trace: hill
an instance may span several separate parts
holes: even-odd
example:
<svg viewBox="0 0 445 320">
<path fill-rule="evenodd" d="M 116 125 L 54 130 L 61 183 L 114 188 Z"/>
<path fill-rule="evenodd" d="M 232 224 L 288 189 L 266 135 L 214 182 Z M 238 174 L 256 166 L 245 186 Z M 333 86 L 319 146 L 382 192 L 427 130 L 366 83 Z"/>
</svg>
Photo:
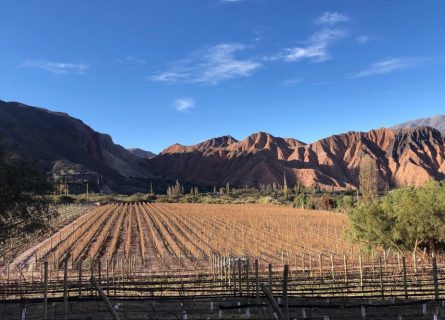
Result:
<svg viewBox="0 0 445 320">
<path fill-rule="evenodd" d="M 157 156 L 149 160 L 152 172 L 172 179 L 221 186 L 228 182 L 233 185 L 241 186 L 248 185 L 257 186 L 261 184 L 283 184 L 284 174 L 289 185 L 300 184 L 306 186 L 318 185 L 322 188 L 355 188 L 358 184 L 358 174 L 362 156 L 369 155 L 375 159 L 378 165 L 382 188 L 404 185 L 419 185 L 432 178 L 443 178 L 445 173 L 444 136 L 436 129 L 429 127 L 419 127 L 412 129 L 380 129 L 367 132 L 351 132 L 333 136 L 308 144 L 289 138 L 280 138 L 264 132 L 255 133 L 240 141 L 230 137 L 215 138 L 192 146 L 183 146 L 176 144 L 166 149 Z"/>
<path fill-rule="evenodd" d="M 438 115 L 436 116 L 427 118 L 423 118 L 407 122 L 394 126 L 393 129 L 408 128 L 413 128 L 423 126 L 429 126 L 437 129 L 443 133 L 445 133 L 445 115 Z"/>
<path fill-rule="evenodd" d="M 86 180 L 90 185 L 90 190 L 109 192 L 113 191 L 127 193 L 134 192 L 143 188 L 147 189 L 147 180 L 153 178 L 148 169 L 145 161 L 134 155 L 121 146 L 115 144 L 109 135 L 96 132 L 80 120 L 71 117 L 67 114 L 29 106 L 15 102 L 5 102 L 0 100 L 0 145 L 8 155 L 23 158 L 33 163 L 41 170 L 49 173 L 56 179 L 67 179 L 73 188 L 85 190 Z"/>
</svg>

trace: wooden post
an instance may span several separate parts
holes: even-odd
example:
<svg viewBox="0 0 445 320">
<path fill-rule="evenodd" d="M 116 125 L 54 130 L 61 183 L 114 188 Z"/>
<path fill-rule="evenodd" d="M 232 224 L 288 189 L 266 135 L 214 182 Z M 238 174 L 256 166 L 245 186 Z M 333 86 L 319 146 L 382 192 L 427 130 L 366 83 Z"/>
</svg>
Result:
<svg viewBox="0 0 445 320">
<path fill-rule="evenodd" d="M 289 313 L 288 294 L 288 284 L 289 270 L 289 266 L 287 265 L 284 266 L 283 283 L 283 293 L 284 311 L 284 315 L 286 320 L 289 320 Z"/>
<path fill-rule="evenodd" d="M 305 265 L 305 255 L 303 252 L 301 255 L 302 264 L 302 268 L 303 278 L 306 278 Z"/>
<path fill-rule="evenodd" d="M 384 290 L 383 277 L 382 262 L 382 258 L 383 257 L 379 256 L 379 274 L 380 284 L 381 296 L 383 300 L 384 298 Z"/>
<path fill-rule="evenodd" d="M 269 279 L 268 277 L 269 288 L 272 294 L 273 294 L 272 279 L 272 264 L 269 264 L 268 269 L 268 275 Z"/>
<path fill-rule="evenodd" d="M 68 268 L 69 254 L 68 254 L 65 259 L 64 264 L 64 291 L 63 295 L 64 309 L 64 318 L 65 320 L 68 319 Z"/>
<path fill-rule="evenodd" d="M 333 280 L 335 279 L 335 275 L 334 264 L 334 259 L 332 253 L 330 258 L 331 262 L 331 276 Z"/>
<path fill-rule="evenodd" d="M 97 261 L 98 265 L 98 280 L 99 284 L 102 284 L 102 280 L 101 267 L 101 263 L 100 259 Z"/>
<path fill-rule="evenodd" d="M 433 257 L 432 260 L 433 274 L 434 288 L 434 292 L 436 303 L 439 299 L 439 287 L 437 269 L 437 262 L 436 257 Z"/>
<path fill-rule="evenodd" d="M 48 261 L 45 261 L 44 264 L 44 296 L 43 311 L 43 315 L 42 319 L 45 320 L 49 319 L 48 318 Z"/>
<path fill-rule="evenodd" d="M 256 299 L 256 303 L 258 307 L 260 303 L 259 288 L 259 266 L 258 259 L 256 259 L 255 262 L 255 283 Z"/>
<path fill-rule="evenodd" d="M 239 295 L 242 296 L 242 262 L 240 258 L 238 261 L 238 274 L 239 290 Z"/>
<path fill-rule="evenodd" d="M 250 270 L 249 271 L 250 267 L 249 258 L 247 258 L 246 265 L 246 278 L 247 290 L 246 288 L 247 292 L 247 296 L 249 297 L 250 300 Z"/>
<path fill-rule="evenodd" d="M 80 299 L 82 296 L 82 261 L 80 261 L 79 266 L 78 284 L 78 295 Z"/>
<path fill-rule="evenodd" d="M 322 255 L 320 252 L 319 257 L 319 273 L 321 281 L 323 281 L 323 266 Z"/>
<path fill-rule="evenodd" d="M 346 255 L 343 256 L 344 264 L 344 280 L 346 285 L 348 285 L 348 268 Z"/>
<path fill-rule="evenodd" d="M 312 279 L 313 274 L 312 273 L 312 255 L 309 255 L 309 275 Z"/>
<path fill-rule="evenodd" d="M 362 257 L 363 256 L 359 255 L 359 261 L 360 277 L 360 284 L 362 292 L 362 295 L 364 295 L 364 290 L 363 273 L 363 266 Z"/>
<path fill-rule="evenodd" d="M 406 262 L 406 258 L 404 255 L 402 258 L 403 277 L 404 289 L 405 299 L 408 300 L 408 296 L 407 281 L 407 271 Z"/>
<path fill-rule="evenodd" d="M 99 293 L 100 296 L 106 305 L 107 308 L 111 315 L 114 320 L 119 320 L 119 317 L 116 311 L 111 304 L 108 298 L 94 277 L 91 277 L 90 280 L 91 282 Z"/>
<path fill-rule="evenodd" d="M 279 307 L 276 301 L 275 301 L 271 292 L 264 284 L 261 284 L 260 286 L 263 292 L 265 293 L 268 300 L 273 310 L 277 316 L 279 320 L 286 320 L 286 319 L 282 311 Z"/>
<path fill-rule="evenodd" d="M 236 261 L 234 257 L 232 259 L 232 269 L 233 285 L 233 293 L 236 298 L 237 293 L 236 274 Z"/>
</svg>

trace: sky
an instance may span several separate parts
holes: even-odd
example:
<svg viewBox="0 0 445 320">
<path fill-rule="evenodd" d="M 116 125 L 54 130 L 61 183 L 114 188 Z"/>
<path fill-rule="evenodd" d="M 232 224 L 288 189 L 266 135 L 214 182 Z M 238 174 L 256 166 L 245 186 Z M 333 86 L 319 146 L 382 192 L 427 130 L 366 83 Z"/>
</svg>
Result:
<svg viewBox="0 0 445 320">
<path fill-rule="evenodd" d="M 309 143 L 333 134 L 391 126 L 408 120 L 445 113 L 445 2 L 441 0 L 418 1 L 410 0 L 336 1 L 328 0 L 96 0 L 0 0 L 0 100 L 14 101 L 64 112 L 82 120 L 94 129 L 111 135 L 116 142 L 126 147 L 138 147 L 158 153 L 172 143 L 193 144 L 213 137 L 229 135 L 241 140 L 254 132 L 265 131 L 279 137 L 292 137 Z"/>
</svg>

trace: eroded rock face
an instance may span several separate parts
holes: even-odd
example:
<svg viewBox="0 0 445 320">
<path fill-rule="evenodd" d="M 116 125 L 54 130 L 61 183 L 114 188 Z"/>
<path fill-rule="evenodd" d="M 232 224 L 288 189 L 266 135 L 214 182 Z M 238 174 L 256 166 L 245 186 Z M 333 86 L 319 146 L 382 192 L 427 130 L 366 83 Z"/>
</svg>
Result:
<svg viewBox="0 0 445 320">
<path fill-rule="evenodd" d="M 420 127 L 411 129 L 380 129 L 367 132 L 351 132 L 326 138 L 310 144 L 306 144 L 297 140 L 278 138 L 263 132 L 253 134 L 241 141 L 237 141 L 231 137 L 223 137 L 209 140 L 193 146 L 173 145 L 149 161 L 154 173 L 173 179 L 199 183 L 222 185 L 228 182 L 235 185 L 252 185 L 282 183 L 285 172 L 288 183 L 293 184 L 299 183 L 306 186 L 319 185 L 324 188 L 348 188 L 357 186 L 360 162 L 365 155 L 369 155 L 376 160 L 382 185 L 396 186 L 405 185 L 419 185 L 432 178 L 444 178 L 445 170 L 444 138 L 439 130 L 429 127 Z"/>
<path fill-rule="evenodd" d="M 95 131 L 81 121 L 71 117 L 67 114 L 29 106 L 14 102 L 4 102 L 0 100 L 0 145 L 2 150 L 10 155 L 15 155 L 26 158 L 38 168 L 45 172 L 58 176 L 70 177 L 72 182 L 81 183 L 85 180 L 96 181 L 101 180 L 100 190 L 106 185 L 115 191 L 127 193 L 138 191 L 137 184 L 142 180 L 152 177 L 145 160 L 135 156 L 121 146 L 114 143 L 110 136 Z M 147 189 L 147 182 L 143 188 Z M 75 177 L 78 181 L 73 181 Z"/>
</svg>

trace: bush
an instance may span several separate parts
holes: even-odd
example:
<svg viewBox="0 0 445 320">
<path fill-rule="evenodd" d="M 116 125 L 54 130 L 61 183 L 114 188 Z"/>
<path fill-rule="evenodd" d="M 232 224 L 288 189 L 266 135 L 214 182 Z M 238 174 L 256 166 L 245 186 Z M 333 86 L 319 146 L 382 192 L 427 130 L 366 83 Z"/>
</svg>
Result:
<svg viewBox="0 0 445 320">
<path fill-rule="evenodd" d="M 348 230 L 348 235 L 352 241 L 359 241 L 369 247 L 381 246 L 385 248 L 394 248 L 400 251 L 410 251 L 413 255 L 421 248 L 427 249 L 431 253 L 445 248 L 445 184 L 432 181 L 421 187 L 415 188 L 403 188 L 393 191 L 376 202 L 370 203 L 361 203 L 355 208 L 350 210 L 349 214 L 350 222 Z"/>
</svg>

